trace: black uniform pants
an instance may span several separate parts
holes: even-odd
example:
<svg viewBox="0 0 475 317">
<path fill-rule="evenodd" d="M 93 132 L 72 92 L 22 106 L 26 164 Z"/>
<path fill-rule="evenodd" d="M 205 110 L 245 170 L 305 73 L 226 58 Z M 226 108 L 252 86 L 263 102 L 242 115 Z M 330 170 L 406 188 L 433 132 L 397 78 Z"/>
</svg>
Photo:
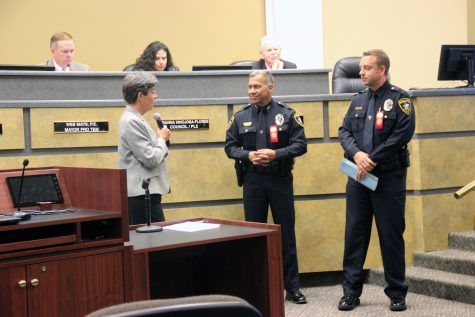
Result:
<svg viewBox="0 0 475 317">
<path fill-rule="evenodd" d="M 129 224 L 129 225 L 136 224 L 143 224 L 147 223 L 146 214 L 145 195 L 139 195 L 141 196 L 128 197 Z M 151 202 L 151 222 L 159 222 L 165 220 L 163 211 L 161 203 L 161 194 L 150 194 Z"/>
<path fill-rule="evenodd" d="M 400 168 L 380 174 L 377 188 L 374 192 L 353 180 L 349 179 L 346 188 L 346 218 L 345 243 L 343 264 L 345 279 L 343 283 L 344 296 L 361 296 L 364 281 L 363 268 L 371 235 L 372 221 L 374 216 L 379 238 L 385 277 L 387 284 L 385 290 L 386 296 L 405 296 L 407 292 L 407 286 L 404 281 L 405 277 L 405 248 L 403 236 L 405 228 L 405 219 L 404 215 L 405 205 L 405 193 L 406 169 Z"/>
<path fill-rule="evenodd" d="M 295 233 L 294 229 L 295 221 L 294 196 L 293 193 L 293 177 L 290 172 L 287 176 L 283 176 L 266 173 L 256 173 L 248 170 L 244 176 L 243 185 L 243 191 L 245 215 L 245 220 L 248 221 L 266 223 L 268 215 L 268 208 L 270 204 L 273 219 L 275 224 L 279 224 L 281 228 L 282 251 L 283 257 L 284 283 L 286 291 L 293 291 L 299 289 L 298 262 L 297 257 Z"/>
</svg>

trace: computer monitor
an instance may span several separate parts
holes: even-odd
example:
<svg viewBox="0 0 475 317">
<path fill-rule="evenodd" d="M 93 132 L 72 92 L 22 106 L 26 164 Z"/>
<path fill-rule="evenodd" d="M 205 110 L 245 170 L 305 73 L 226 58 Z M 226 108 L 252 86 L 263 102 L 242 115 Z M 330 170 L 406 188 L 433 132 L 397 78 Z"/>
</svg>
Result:
<svg viewBox="0 0 475 317">
<path fill-rule="evenodd" d="M 248 70 L 252 69 L 252 65 L 199 65 L 195 66 L 192 66 L 192 71 L 213 71 L 232 70 Z"/>
<path fill-rule="evenodd" d="M 25 65 L 5 64 L 0 64 L 0 70 L 19 71 L 55 71 L 55 67 L 51 65 Z"/>
<path fill-rule="evenodd" d="M 21 180 L 21 176 L 6 177 L 6 181 L 9 189 L 10 195 L 14 208 L 22 207 L 26 207 L 38 205 L 39 202 L 63 203 L 64 201 L 62 193 L 56 174 L 41 174 L 37 175 L 25 175 L 23 181 L 23 185 L 20 199 L 19 192 Z"/>
<path fill-rule="evenodd" d="M 469 84 L 465 87 L 474 87 L 475 66 L 475 45 L 442 45 L 441 48 L 438 76 L 438 80 L 467 80 Z"/>
</svg>

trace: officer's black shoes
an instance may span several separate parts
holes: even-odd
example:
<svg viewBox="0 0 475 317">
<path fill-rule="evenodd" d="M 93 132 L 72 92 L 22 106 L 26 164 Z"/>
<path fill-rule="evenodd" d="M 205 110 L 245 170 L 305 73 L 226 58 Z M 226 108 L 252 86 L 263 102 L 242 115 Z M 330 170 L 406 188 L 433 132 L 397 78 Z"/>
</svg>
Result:
<svg viewBox="0 0 475 317">
<path fill-rule="evenodd" d="M 338 305 L 338 309 L 342 311 L 348 311 L 353 310 L 356 306 L 360 305 L 360 300 L 358 297 L 348 296 L 343 296 L 340 300 Z M 406 310 L 407 306 L 406 305 L 405 298 L 402 296 L 396 296 L 390 298 L 390 305 L 389 307 L 391 311 L 402 311 Z"/>
<path fill-rule="evenodd" d="M 406 310 L 407 306 L 406 305 L 405 298 L 401 296 L 390 297 L 390 305 L 389 307 L 391 311 L 402 311 Z"/>
<path fill-rule="evenodd" d="M 340 300 L 338 305 L 338 309 L 342 311 L 348 311 L 353 310 L 356 306 L 360 305 L 360 301 L 359 297 L 347 296 L 343 296 Z"/>
<path fill-rule="evenodd" d="M 306 298 L 299 290 L 295 290 L 295 291 L 286 292 L 286 294 L 285 299 L 290 301 L 295 304 L 306 304 L 307 302 Z"/>
</svg>

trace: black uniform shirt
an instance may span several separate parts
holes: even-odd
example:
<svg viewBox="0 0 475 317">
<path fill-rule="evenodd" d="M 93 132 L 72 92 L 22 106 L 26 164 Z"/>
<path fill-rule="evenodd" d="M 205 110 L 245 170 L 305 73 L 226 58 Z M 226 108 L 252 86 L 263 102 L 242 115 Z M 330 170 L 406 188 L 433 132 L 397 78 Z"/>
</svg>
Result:
<svg viewBox="0 0 475 317">
<path fill-rule="evenodd" d="M 294 110 L 279 102 L 276 102 L 272 99 L 266 107 L 266 148 L 272 149 L 276 151 L 276 159 L 290 159 L 297 156 L 303 155 L 307 150 L 307 143 L 304 131 L 303 123 L 301 119 Z M 244 162 L 248 162 L 249 151 L 256 151 L 256 138 L 258 119 L 257 106 L 249 104 L 232 116 L 226 134 L 225 151 L 229 158 L 240 160 Z M 270 135 L 270 126 L 277 126 L 278 138 L 277 142 L 271 142 Z"/>
<path fill-rule="evenodd" d="M 383 126 L 380 130 L 373 127 L 373 148 L 369 155 L 370 159 L 377 163 L 390 161 L 401 152 L 401 150 L 411 139 L 414 133 L 415 127 L 415 114 L 412 103 L 407 93 L 403 90 L 386 82 L 374 93 L 378 96 L 375 105 L 375 113 L 371 114 L 372 118 L 371 123 L 375 124 L 375 117 L 378 110 L 384 111 L 383 118 Z M 368 115 L 367 111 L 372 92 L 368 87 L 354 96 L 345 117 L 342 125 L 339 129 L 339 140 L 345 152 L 345 156 L 352 160 L 354 155 L 361 150 L 363 142 L 364 125 Z"/>
</svg>

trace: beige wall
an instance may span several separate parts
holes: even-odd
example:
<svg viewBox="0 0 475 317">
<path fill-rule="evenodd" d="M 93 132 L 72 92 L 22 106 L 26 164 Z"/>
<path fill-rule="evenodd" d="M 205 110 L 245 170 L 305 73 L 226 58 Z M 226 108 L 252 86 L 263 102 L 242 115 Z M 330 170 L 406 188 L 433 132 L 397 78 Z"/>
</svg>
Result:
<svg viewBox="0 0 475 317">
<path fill-rule="evenodd" d="M 76 60 L 89 64 L 95 70 L 120 70 L 137 58 L 148 43 L 158 39 L 164 42 L 171 48 L 175 62 L 183 70 L 191 70 L 191 65 L 204 64 L 227 64 L 236 60 L 258 58 L 257 48 L 259 39 L 265 32 L 265 15 L 264 0 L 221 1 L 217 0 L 167 0 L 140 0 L 132 1 L 116 0 L 85 0 L 81 1 L 61 0 L 29 0 L 13 1 L 2 0 L 0 4 L 0 41 L 3 45 L 0 51 L 0 64 L 37 64 L 49 58 L 48 42 L 52 33 L 62 30 L 68 31 L 76 37 L 77 45 Z M 324 66 L 332 69 L 336 61 L 345 56 L 360 55 L 363 50 L 375 47 L 384 48 L 390 56 L 392 64 L 391 76 L 393 83 L 407 89 L 411 87 L 451 87 L 460 83 L 437 81 L 440 45 L 475 43 L 475 0 L 411 0 L 389 1 L 363 0 L 356 1 L 340 0 L 323 0 Z"/>
<path fill-rule="evenodd" d="M 393 83 L 405 89 L 416 87 L 424 88 L 429 87 L 452 87 L 460 83 L 437 81 L 437 77 L 440 49 L 441 44 L 466 44 L 468 40 L 467 11 L 467 2 L 473 0 L 410 0 L 388 1 L 366 0 L 353 1 L 341 0 L 323 0 L 324 57 L 326 66 L 332 68 L 338 59 L 348 56 L 360 56 L 363 51 L 370 48 L 383 48 L 388 54 L 391 60 L 391 79 Z M 471 13 L 472 20 L 475 13 Z"/>
<path fill-rule="evenodd" d="M 468 26 L 467 24 L 468 34 L 468 43 L 471 44 L 475 44 L 475 1 L 471 0 L 468 0 L 467 12 Z"/>
<path fill-rule="evenodd" d="M 191 65 L 204 64 L 228 64 L 236 60 L 258 58 L 258 48 L 260 37 L 265 33 L 264 8 L 264 0 L 223 1 L 219 0 L 137 0 L 133 1 L 117 0 L 84 0 L 80 1 L 64 0 L 1 0 L 0 5 L 0 41 L 3 45 L 0 51 L 0 64 L 38 64 L 50 58 L 49 47 L 49 40 L 52 34 L 59 31 L 67 31 L 76 38 L 76 60 L 90 65 L 93 70 L 122 70 L 124 66 L 134 62 L 150 42 L 160 40 L 167 44 L 171 49 L 175 63 L 183 70 L 191 70 Z"/>
<path fill-rule="evenodd" d="M 265 32 L 265 15 L 264 0 L 223 1 L 219 0 L 138 0 L 134 1 L 100 0 L 73 1 L 69 0 L 1 0 L 0 5 L 0 41 L 3 45 L 0 51 L 0 63 L 19 64 L 37 64 L 49 58 L 49 39 L 52 33 L 65 30 L 73 34 L 77 41 L 76 60 L 89 64 L 95 70 L 120 70 L 135 60 L 149 42 L 160 39 L 171 48 L 175 62 L 183 70 L 191 70 L 191 65 L 204 64 L 227 64 L 236 60 L 258 58 L 257 48 L 259 39 Z M 436 81 L 441 44 L 456 44 L 475 43 L 475 5 L 473 0 L 410 0 L 388 1 L 364 0 L 355 1 L 341 0 L 323 0 L 324 66 L 332 69 L 337 60 L 346 56 L 360 55 L 363 50 L 376 47 L 385 48 L 392 61 L 391 76 L 393 83 L 407 89 L 411 87 L 451 87 L 460 83 Z"/>
</svg>

